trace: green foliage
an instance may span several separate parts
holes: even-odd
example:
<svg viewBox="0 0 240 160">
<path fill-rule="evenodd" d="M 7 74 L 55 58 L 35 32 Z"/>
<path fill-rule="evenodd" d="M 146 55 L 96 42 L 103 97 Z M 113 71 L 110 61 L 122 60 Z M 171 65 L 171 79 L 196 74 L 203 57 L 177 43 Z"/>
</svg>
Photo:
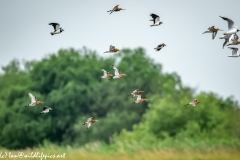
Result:
<svg viewBox="0 0 240 160">
<path fill-rule="evenodd" d="M 143 144 L 148 148 L 151 148 L 153 144 L 158 145 L 160 141 L 167 145 L 180 141 L 186 137 L 197 141 L 201 138 L 206 139 L 222 138 L 235 139 L 240 139 L 239 109 L 237 109 L 238 105 L 232 98 L 223 99 L 212 93 L 205 93 L 195 94 L 195 90 L 182 85 L 180 77 L 175 73 L 162 73 L 162 66 L 146 56 L 145 52 L 141 47 L 134 50 L 124 49 L 119 53 L 106 58 L 101 57 L 92 51 L 85 48 L 79 51 L 73 49 L 61 50 L 56 54 L 51 54 L 39 61 L 24 62 L 22 65 L 19 61 L 14 60 L 3 68 L 4 74 L 0 75 L 0 146 L 12 149 L 31 147 L 48 142 L 62 145 L 83 146 L 87 143 L 96 143 L 100 140 L 104 147 L 109 143 L 115 151 L 123 146 L 130 149 L 129 144 L 134 144 L 137 149 L 136 142 Z M 114 80 L 98 80 L 102 75 L 101 68 L 105 69 L 113 74 L 112 64 L 117 65 L 121 72 L 127 74 L 125 78 Z M 149 103 L 133 104 L 135 98 L 128 96 L 134 89 L 141 89 L 145 91 L 143 97 L 149 98 Z M 28 91 L 32 93 L 40 100 L 45 104 L 33 107 L 24 107 L 30 101 L 27 95 Z M 196 97 L 204 102 L 193 109 L 184 105 Z M 93 124 L 89 130 L 81 124 L 89 117 L 93 117 L 99 121 Z M 41 115 L 39 113 L 44 105 L 54 108 L 50 113 Z M 122 144 L 126 141 L 126 145 Z"/>
</svg>

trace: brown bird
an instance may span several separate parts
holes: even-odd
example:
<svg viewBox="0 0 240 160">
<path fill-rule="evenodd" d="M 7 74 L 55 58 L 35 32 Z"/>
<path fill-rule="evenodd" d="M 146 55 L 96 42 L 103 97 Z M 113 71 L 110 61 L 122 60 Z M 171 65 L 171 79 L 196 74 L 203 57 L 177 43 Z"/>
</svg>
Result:
<svg viewBox="0 0 240 160">
<path fill-rule="evenodd" d="M 141 95 L 142 91 L 143 93 L 144 91 L 137 89 L 133 91 L 130 95 L 132 95 L 132 98 L 138 95 Z"/>
<path fill-rule="evenodd" d="M 207 31 L 203 32 L 202 34 L 208 33 L 212 33 L 212 39 L 214 39 L 217 34 L 217 33 L 219 30 L 222 31 L 224 31 L 218 28 L 216 28 L 213 26 L 211 27 L 209 27 Z"/>
<path fill-rule="evenodd" d="M 137 104 L 139 103 L 143 103 L 141 102 L 149 101 L 145 98 L 141 98 L 141 95 L 136 95 L 137 97 L 136 101 L 133 102 Z"/>
<path fill-rule="evenodd" d="M 35 106 L 41 104 L 42 103 L 44 103 L 38 100 L 37 99 L 33 94 L 29 93 L 28 94 L 31 100 L 31 103 L 25 106 L 26 107 L 31 106 Z"/>
<path fill-rule="evenodd" d="M 115 74 L 112 78 L 112 79 L 116 79 L 121 78 L 128 75 L 125 74 L 121 74 L 118 68 L 116 68 L 113 64 L 112 66 L 114 70 L 114 74 Z"/>
<path fill-rule="evenodd" d="M 110 50 L 103 53 L 114 53 L 120 51 L 117 47 L 116 49 L 115 46 L 110 45 L 109 49 Z"/>
<path fill-rule="evenodd" d="M 112 76 L 114 76 L 107 71 L 103 69 L 102 68 L 103 76 L 99 78 L 101 79 L 111 79 Z"/>
<path fill-rule="evenodd" d="M 117 12 L 122 10 L 126 10 L 127 9 L 123 9 L 118 7 L 120 5 L 116 5 L 112 10 L 106 11 L 111 13 L 109 15 L 114 12 Z"/>
<path fill-rule="evenodd" d="M 196 99 L 194 99 L 194 100 L 184 106 L 191 105 L 193 106 L 193 108 L 200 103 L 200 101 Z"/>
<path fill-rule="evenodd" d="M 88 125 L 87 128 L 88 130 L 92 124 L 98 121 L 99 120 L 95 120 L 93 119 L 95 118 L 91 117 L 89 118 L 88 118 L 86 122 L 83 123 L 83 125 L 87 124 Z"/>
</svg>

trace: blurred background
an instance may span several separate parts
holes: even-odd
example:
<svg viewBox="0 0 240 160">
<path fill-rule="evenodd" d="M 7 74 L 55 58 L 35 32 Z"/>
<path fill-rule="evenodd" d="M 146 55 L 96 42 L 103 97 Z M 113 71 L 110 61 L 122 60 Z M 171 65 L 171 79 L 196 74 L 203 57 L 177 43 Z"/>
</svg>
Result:
<svg viewBox="0 0 240 160">
<path fill-rule="evenodd" d="M 239 84 L 240 76 L 237 71 L 240 59 L 226 57 L 232 52 L 226 47 L 222 48 L 223 40 L 219 39 L 223 32 L 219 32 L 213 41 L 210 34 L 201 34 L 209 27 L 213 25 L 227 31 L 227 22 L 221 19 L 219 15 L 228 17 L 234 20 L 236 25 L 240 24 L 236 10 L 239 9 L 240 1 L 202 1 L 196 2 L 185 0 L 180 2 L 174 1 L 111 1 L 48 1 L 21 1 L 1 0 L 0 5 L 1 34 L 0 41 L 0 64 L 2 68 L 0 78 L 0 147 L 7 149 L 23 149 L 35 147 L 43 148 L 53 144 L 57 147 L 65 147 L 82 148 L 85 152 L 112 153 L 124 151 L 129 152 L 167 148 L 189 149 L 194 148 L 213 148 L 218 147 L 239 149 L 240 143 Z M 113 73 L 112 64 L 116 65 L 120 70 L 129 76 L 115 80 L 98 80 L 102 75 L 101 68 Z M 141 89 L 145 91 L 143 97 L 149 98 L 149 102 L 140 104 L 131 104 L 136 100 L 129 95 L 134 89 Z M 32 93 L 40 100 L 45 103 L 40 106 L 24 108 L 30 101 L 28 92 Z M 151 28 L 150 13 L 158 14 L 163 22 L 161 26 Z M 58 22 L 65 31 L 58 35 L 50 36 L 53 29 L 48 22 Z M 89 116 L 99 120 L 89 129 L 82 125 Z M 102 54 L 109 49 L 109 45 L 114 45 L 122 51 L 116 54 Z M 203 102 L 194 109 L 189 106 L 183 106 L 195 98 Z M 126 10 L 109 15 L 108 11 L 118 4 Z M 42 115 L 38 114 L 45 105 L 54 108 L 52 112 Z M 153 48 L 164 42 L 167 46 L 157 53 Z M 235 5 L 224 7 L 230 3 Z"/>
</svg>

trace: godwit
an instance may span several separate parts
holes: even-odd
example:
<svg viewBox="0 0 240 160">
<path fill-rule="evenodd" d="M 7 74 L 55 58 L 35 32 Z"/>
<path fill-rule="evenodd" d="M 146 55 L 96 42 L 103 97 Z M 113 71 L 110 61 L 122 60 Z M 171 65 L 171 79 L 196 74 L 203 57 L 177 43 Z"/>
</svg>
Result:
<svg viewBox="0 0 240 160">
<path fill-rule="evenodd" d="M 28 94 L 31 100 L 31 103 L 25 106 L 26 107 L 31 106 L 35 106 L 40 104 L 44 102 L 42 102 L 37 100 L 35 96 L 33 94 L 29 93 Z"/>
<path fill-rule="evenodd" d="M 193 106 L 193 109 L 198 103 L 199 105 L 200 101 L 196 99 L 194 99 L 194 100 L 184 106 L 191 105 Z"/>
<path fill-rule="evenodd" d="M 138 95 L 140 95 L 143 91 L 144 93 L 144 91 L 137 89 L 133 91 L 130 95 L 132 95 L 132 98 Z"/>
<path fill-rule="evenodd" d="M 83 125 L 87 124 L 87 126 L 88 124 L 87 129 L 91 127 L 90 126 L 94 123 L 98 121 L 99 120 L 95 120 L 93 119 L 95 118 L 91 117 L 89 118 L 88 118 L 86 122 L 83 123 Z"/>
<path fill-rule="evenodd" d="M 53 109 L 47 106 L 45 106 L 42 111 L 42 112 L 39 113 L 41 114 L 51 112 L 49 111 Z"/>
<path fill-rule="evenodd" d="M 229 47 L 227 48 L 232 49 L 232 55 L 227 56 L 229 57 L 239 57 L 240 55 L 238 52 L 239 49 L 234 47 Z"/>
<path fill-rule="evenodd" d="M 118 49 L 114 47 L 116 46 L 114 46 L 110 45 L 109 49 L 110 50 L 103 53 L 115 53 L 121 50 Z"/>
<path fill-rule="evenodd" d="M 126 10 L 127 9 L 123 9 L 118 7 L 120 5 L 116 5 L 112 10 L 106 11 L 111 13 L 109 15 L 113 13 L 113 12 L 117 12 L 122 10 Z"/>
<path fill-rule="evenodd" d="M 157 51 L 159 51 L 165 46 L 167 45 L 163 43 L 159 45 L 155 48 L 153 48 Z"/>
<path fill-rule="evenodd" d="M 219 16 L 220 17 L 224 20 L 226 20 L 228 23 L 228 31 L 224 33 L 224 35 L 238 33 L 236 32 L 240 31 L 238 28 L 237 30 L 237 26 L 234 26 L 234 24 L 233 20 L 230 19 L 230 18 Z"/>
<path fill-rule="evenodd" d="M 149 101 L 145 98 L 141 98 L 141 95 L 136 95 L 137 97 L 136 101 L 132 102 L 137 104 L 139 103 L 143 103 L 141 102 Z"/>
<path fill-rule="evenodd" d="M 103 76 L 100 78 L 103 79 L 112 79 L 110 78 L 114 75 L 110 74 L 109 73 L 109 72 L 103 69 L 102 68 Z"/>
<path fill-rule="evenodd" d="M 116 79 L 121 78 L 128 75 L 124 74 L 120 74 L 120 72 L 118 68 L 116 68 L 113 64 L 112 66 L 114 70 L 114 74 L 115 74 L 112 78 L 112 79 Z"/>
<path fill-rule="evenodd" d="M 62 28 L 58 28 L 61 26 L 57 23 L 49 23 L 49 25 L 52 25 L 54 29 L 54 32 L 50 32 L 51 35 L 59 34 L 64 31 Z"/>
<path fill-rule="evenodd" d="M 150 16 L 154 19 L 152 19 L 149 21 L 153 21 L 153 25 L 149 25 L 152 26 L 158 26 L 162 24 L 164 24 L 160 21 L 160 17 L 158 15 L 151 13 L 150 12 Z"/>
<path fill-rule="evenodd" d="M 213 26 L 211 27 L 209 27 L 207 31 L 203 32 L 203 34 L 206 33 L 212 33 L 212 39 L 214 39 L 217 34 L 217 33 L 219 30 L 222 31 L 224 31 L 218 28 L 216 28 Z"/>
<path fill-rule="evenodd" d="M 227 46 L 232 45 L 236 45 L 240 44 L 240 41 L 238 41 L 239 38 L 237 34 L 234 34 L 232 41 L 232 43 L 227 45 Z"/>
</svg>

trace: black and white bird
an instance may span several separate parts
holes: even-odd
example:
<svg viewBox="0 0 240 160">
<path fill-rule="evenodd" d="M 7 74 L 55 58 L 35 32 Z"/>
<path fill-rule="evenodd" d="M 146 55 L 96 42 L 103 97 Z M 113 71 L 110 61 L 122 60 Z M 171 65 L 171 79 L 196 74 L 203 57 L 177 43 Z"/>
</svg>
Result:
<svg viewBox="0 0 240 160">
<path fill-rule="evenodd" d="M 51 110 L 53 109 L 47 106 L 45 106 L 42 111 L 42 112 L 39 113 L 42 114 L 50 112 L 50 110 Z"/>
<path fill-rule="evenodd" d="M 151 13 L 150 12 L 150 16 L 154 19 L 152 19 L 149 21 L 153 21 L 153 25 L 149 25 L 152 26 L 158 26 L 162 24 L 164 24 L 160 21 L 160 17 L 158 15 Z"/>
<path fill-rule="evenodd" d="M 49 25 L 52 25 L 54 29 L 54 32 L 50 32 L 51 35 L 59 34 L 64 31 L 61 27 L 60 29 L 60 24 L 56 23 L 49 23 Z"/>
<path fill-rule="evenodd" d="M 229 57 L 239 57 L 240 55 L 238 52 L 239 49 L 234 47 L 229 47 L 227 48 L 232 49 L 232 55 L 227 56 Z"/>
<path fill-rule="evenodd" d="M 167 45 L 163 43 L 159 45 L 155 48 L 154 47 L 155 51 L 159 51 L 164 47 Z"/>
</svg>

